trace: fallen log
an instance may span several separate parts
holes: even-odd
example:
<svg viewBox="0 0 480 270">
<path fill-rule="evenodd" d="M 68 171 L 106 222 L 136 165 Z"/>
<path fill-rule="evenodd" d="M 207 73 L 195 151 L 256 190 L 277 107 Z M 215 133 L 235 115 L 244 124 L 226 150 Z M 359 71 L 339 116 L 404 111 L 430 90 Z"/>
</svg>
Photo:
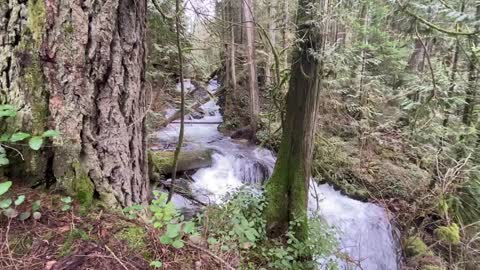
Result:
<svg viewBox="0 0 480 270">
<path fill-rule="evenodd" d="M 204 150 L 186 151 L 181 151 L 178 159 L 177 172 L 187 171 L 206 167 L 211 166 L 212 162 L 212 149 L 202 149 Z M 159 178 L 160 175 L 167 175 L 171 174 L 173 167 L 173 163 L 174 153 L 166 151 L 148 151 L 149 172 L 151 179 Z"/>
<path fill-rule="evenodd" d="M 203 99 L 188 107 L 185 107 L 185 113 L 189 113 L 195 110 L 196 110 L 204 104 L 211 100 L 212 97 L 217 97 L 221 95 L 225 90 L 225 88 L 220 88 L 222 89 L 217 90 L 212 96 L 206 97 Z M 171 116 L 166 119 L 166 120 L 160 125 L 164 127 L 166 126 L 172 122 L 180 118 L 181 116 L 181 112 L 182 111 L 178 110 Z"/>
</svg>

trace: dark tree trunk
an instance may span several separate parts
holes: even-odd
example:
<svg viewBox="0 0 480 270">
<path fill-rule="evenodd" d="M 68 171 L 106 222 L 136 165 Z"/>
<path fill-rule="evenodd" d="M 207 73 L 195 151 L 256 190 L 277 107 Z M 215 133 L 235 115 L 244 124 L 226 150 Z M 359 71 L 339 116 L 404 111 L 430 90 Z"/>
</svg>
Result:
<svg viewBox="0 0 480 270">
<path fill-rule="evenodd" d="M 1 47 L 0 56 L 10 57 L 11 64 L 6 67 L 1 64 L 2 78 L 9 77 L 0 81 L 1 91 L 7 93 L 7 101 L 21 107 L 22 119 L 31 119 L 38 126 L 27 129 L 35 133 L 48 129 L 57 129 L 63 134 L 52 142 L 52 147 L 48 149 L 50 161 L 41 163 L 44 173 L 48 168 L 60 187 L 72 195 L 98 192 L 101 199 L 110 204 L 126 206 L 136 203 L 146 203 L 148 187 L 144 116 L 146 105 L 144 89 L 146 10 L 146 0 L 132 0 L 90 1 L 30 0 L 25 4 L 20 0 L 10 0 L 11 6 L 0 4 L 1 16 L 5 18 L 20 17 L 16 22 L 17 30 L 8 22 L 6 35 L 5 28 L 0 26 Z M 5 41 L 3 37 L 11 35 L 12 30 L 16 35 L 13 41 Z M 21 24 L 26 21 L 27 27 L 22 29 Z"/>
<path fill-rule="evenodd" d="M 270 236 L 275 237 L 280 235 L 286 231 L 291 220 L 301 220 L 301 226 L 296 229 L 296 236 L 300 239 L 306 239 L 308 230 L 307 217 L 308 188 L 311 174 L 311 166 L 316 120 L 316 114 L 318 109 L 320 88 L 320 70 L 318 54 L 321 49 L 321 39 L 319 31 L 310 24 L 305 23 L 312 19 L 307 10 L 310 5 L 315 4 L 310 0 L 300 0 L 298 11 L 298 38 L 297 47 L 293 54 L 292 71 L 287 99 L 287 115 L 285 120 L 282 140 L 276 165 L 272 176 L 266 186 L 266 196 L 268 204 L 265 213 L 267 221 L 267 229 Z M 312 50 L 316 55 L 312 56 Z"/>
</svg>

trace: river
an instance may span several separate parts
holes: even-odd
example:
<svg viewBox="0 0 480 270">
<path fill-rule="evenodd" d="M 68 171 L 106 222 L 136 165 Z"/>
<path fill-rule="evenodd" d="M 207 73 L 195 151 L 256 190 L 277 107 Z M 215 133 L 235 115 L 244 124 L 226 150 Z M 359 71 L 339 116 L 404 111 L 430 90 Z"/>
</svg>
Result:
<svg viewBox="0 0 480 270">
<path fill-rule="evenodd" d="M 389 220 L 388 213 L 381 207 L 374 204 L 358 201 L 345 196 L 326 184 L 319 185 L 311 180 L 308 208 L 310 215 L 318 214 L 335 230 L 339 245 L 338 250 L 346 253 L 360 265 L 352 267 L 339 260 L 340 269 L 387 270 L 399 270 L 400 260 L 398 244 L 394 236 L 394 229 Z M 192 175 L 194 182 L 192 186 L 193 193 L 201 200 L 210 203 L 220 203 L 225 194 L 243 185 L 250 185 L 260 189 L 262 184 L 266 181 L 271 174 L 276 160 L 274 153 L 266 149 L 227 137 L 218 131 L 218 124 L 186 124 L 185 129 L 185 149 L 208 148 L 214 149 L 212 166 L 200 169 Z M 157 135 L 161 145 L 168 149 L 174 146 L 178 138 L 179 124 L 173 123 L 159 131 Z M 188 119 L 193 122 L 219 122 L 223 121 L 219 108 L 214 101 L 210 101 L 201 107 L 205 112 L 205 116 L 199 119 Z M 192 206 L 189 202 L 179 196 L 175 196 L 174 203 L 179 207 L 188 207 Z M 217 89 L 218 85 L 215 81 L 211 81 L 208 87 L 209 91 L 213 92 Z M 167 116 L 176 110 L 173 108 L 167 111 Z"/>
</svg>

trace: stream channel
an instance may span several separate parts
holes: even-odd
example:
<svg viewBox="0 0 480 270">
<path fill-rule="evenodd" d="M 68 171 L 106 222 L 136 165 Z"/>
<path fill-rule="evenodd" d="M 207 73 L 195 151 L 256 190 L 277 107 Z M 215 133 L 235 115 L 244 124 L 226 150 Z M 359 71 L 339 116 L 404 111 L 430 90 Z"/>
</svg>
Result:
<svg viewBox="0 0 480 270">
<path fill-rule="evenodd" d="M 210 167 L 199 169 L 192 176 L 193 181 L 191 188 L 197 199 L 209 203 L 220 203 L 225 194 L 243 185 L 249 185 L 260 189 L 262 183 L 267 180 L 272 173 L 276 158 L 271 151 L 254 145 L 225 136 L 217 130 L 218 122 L 224 121 L 214 100 L 210 100 L 201 107 L 206 114 L 197 120 L 190 116 L 185 117 L 190 122 L 209 122 L 205 124 L 185 124 L 185 138 L 183 150 L 191 150 L 208 148 L 213 149 L 212 163 Z M 399 246 L 394 236 L 395 232 L 385 209 L 374 204 L 358 201 L 345 196 L 327 184 L 318 185 L 311 180 L 308 208 L 310 214 L 318 214 L 335 230 L 339 245 L 339 251 L 347 253 L 354 260 L 361 264 L 352 269 L 375 270 L 398 270 L 400 266 Z M 171 150 L 178 139 L 179 123 L 171 123 L 156 134 L 161 145 L 164 150 Z M 190 201 L 176 194 L 173 201 L 178 208 L 184 208 L 195 207 Z M 212 80 L 208 86 L 208 90 L 214 93 L 218 87 L 217 81 Z M 173 108 L 166 111 L 167 117 L 177 110 Z M 346 263 L 339 261 L 340 269 L 346 269 Z"/>
</svg>

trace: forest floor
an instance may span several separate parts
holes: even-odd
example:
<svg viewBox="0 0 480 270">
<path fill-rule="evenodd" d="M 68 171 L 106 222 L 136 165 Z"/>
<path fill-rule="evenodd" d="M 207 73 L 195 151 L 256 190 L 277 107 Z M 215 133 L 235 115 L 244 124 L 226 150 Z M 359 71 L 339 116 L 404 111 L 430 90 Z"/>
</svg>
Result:
<svg viewBox="0 0 480 270">
<path fill-rule="evenodd" d="M 72 208 L 67 211 L 62 211 L 62 196 L 37 189 L 33 189 L 16 185 L 9 191 L 8 195 L 26 195 L 25 203 L 15 209 L 20 212 L 30 210 L 34 201 L 41 200 L 41 218 L 37 220 L 30 218 L 24 221 L 0 217 L 0 270 L 76 270 L 91 269 L 114 270 L 134 270 L 155 269 L 149 265 L 153 261 L 161 261 L 164 269 L 222 269 L 219 260 L 230 261 L 236 259 L 225 253 L 223 259 L 209 251 L 205 245 L 196 240 L 196 244 L 186 245 L 181 249 L 176 249 L 168 245 L 162 245 L 159 241 L 159 237 L 162 233 L 138 219 L 128 219 L 124 214 L 104 209 L 98 205 L 86 208 L 73 202 Z"/>
</svg>

